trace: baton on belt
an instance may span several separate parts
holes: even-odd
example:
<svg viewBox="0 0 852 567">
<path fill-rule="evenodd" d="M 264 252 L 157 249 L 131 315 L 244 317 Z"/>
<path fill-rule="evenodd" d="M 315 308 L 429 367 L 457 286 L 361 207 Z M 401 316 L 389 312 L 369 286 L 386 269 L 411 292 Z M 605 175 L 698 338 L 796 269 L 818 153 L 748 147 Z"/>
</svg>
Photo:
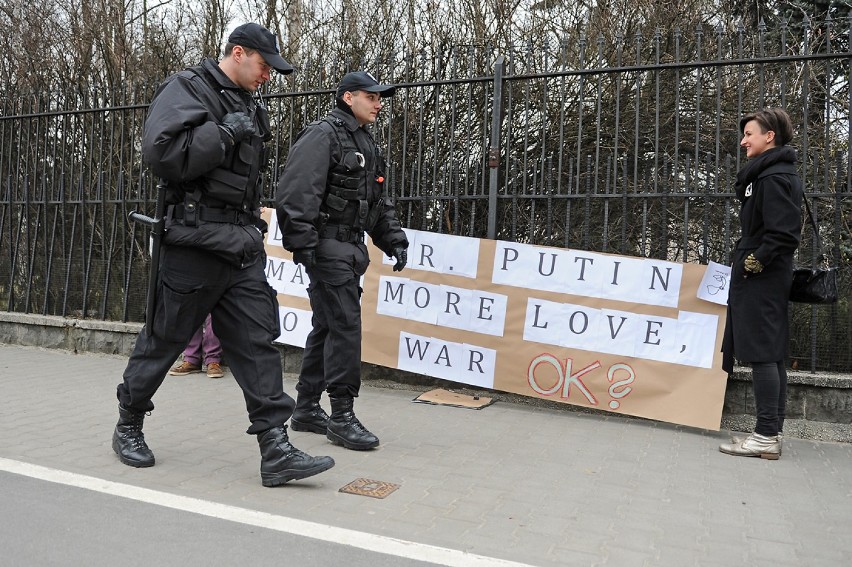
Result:
<svg viewBox="0 0 852 567">
<path fill-rule="evenodd" d="M 149 271 L 149 277 L 145 317 L 145 331 L 148 337 L 153 334 L 153 325 L 156 303 L 157 284 L 161 244 L 161 239 L 164 232 L 165 218 L 164 220 L 165 208 L 166 185 L 162 182 L 157 184 L 157 197 L 155 217 L 150 217 L 137 211 L 130 212 L 128 216 L 132 220 L 150 226 L 152 242 L 151 255 L 151 263 Z"/>
</svg>

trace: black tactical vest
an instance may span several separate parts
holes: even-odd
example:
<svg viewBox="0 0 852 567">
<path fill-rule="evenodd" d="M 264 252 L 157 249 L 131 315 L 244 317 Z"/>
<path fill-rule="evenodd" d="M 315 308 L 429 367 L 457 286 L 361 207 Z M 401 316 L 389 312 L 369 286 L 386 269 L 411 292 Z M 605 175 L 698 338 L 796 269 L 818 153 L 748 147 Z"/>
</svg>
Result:
<svg viewBox="0 0 852 567">
<path fill-rule="evenodd" d="M 226 206 L 249 212 L 259 208 L 262 195 L 262 173 L 267 161 L 265 143 L 272 138 L 267 110 L 260 102 L 244 96 L 232 89 L 221 89 L 214 77 L 202 65 L 187 68 L 187 71 L 204 79 L 215 95 L 209 102 L 218 101 L 217 107 L 209 109 L 220 120 L 229 112 L 243 112 L 252 117 L 257 131 L 254 135 L 234 145 L 222 164 L 209 172 L 199 181 L 203 184 L 201 202 L 214 206 Z"/>
<path fill-rule="evenodd" d="M 311 123 L 310 127 L 327 122 L 332 127 L 341 149 L 340 159 L 329 171 L 325 193 L 321 206 L 323 224 L 340 226 L 355 231 L 369 231 L 374 227 L 380 213 L 384 190 L 383 178 L 384 172 L 384 161 L 378 148 L 373 143 L 373 156 L 365 156 L 357 145 L 353 135 L 345 126 L 342 119 L 332 116 L 327 116 L 322 120 Z"/>
</svg>

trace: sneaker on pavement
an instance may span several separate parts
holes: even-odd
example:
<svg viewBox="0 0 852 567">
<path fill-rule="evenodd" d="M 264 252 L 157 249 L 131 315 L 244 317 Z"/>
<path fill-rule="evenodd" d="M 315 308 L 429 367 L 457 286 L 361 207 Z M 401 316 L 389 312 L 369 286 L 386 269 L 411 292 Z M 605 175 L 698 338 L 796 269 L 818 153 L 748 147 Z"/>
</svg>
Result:
<svg viewBox="0 0 852 567">
<path fill-rule="evenodd" d="M 198 373 L 202 370 L 200 365 L 193 364 L 186 361 L 183 361 L 182 363 L 176 366 L 169 371 L 169 375 L 178 376 L 182 376 L 194 373 Z"/>
<path fill-rule="evenodd" d="M 733 434 L 731 437 L 731 442 L 736 445 L 736 444 L 740 444 L 748 438 L 749 434 L 747 433 L 740 434 Z M 778 442 L 778 454 L 781 455 L 783 451 L 783 433 L 779 432 L 777 436 Z"/>
<path fill-rule="evenodd" d="M 206 373 L 209 378 L 220 378 L 224 376 L 224 372 L 221 367 L 221 363 L 216 362 L 207 364 L 207 369 Z"/>
<path fill-rule="evenodd" d="M 723 453 L 736 456 L 753 457 L 759 457 L 763 459 L 774 460 L 778 460 L 781 454 L 781 445 L 777 435 L 771 436 L 765 436 L 755 432 L 750 435 L 738 443 L 724 443 L 719 446 L 719 450 Z"/>
</svg>

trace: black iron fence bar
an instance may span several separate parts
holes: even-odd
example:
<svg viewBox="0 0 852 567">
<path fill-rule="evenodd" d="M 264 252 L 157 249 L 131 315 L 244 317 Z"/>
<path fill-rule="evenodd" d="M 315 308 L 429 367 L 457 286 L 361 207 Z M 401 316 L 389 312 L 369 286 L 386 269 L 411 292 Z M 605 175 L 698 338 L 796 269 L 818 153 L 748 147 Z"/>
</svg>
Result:
<svg viewBox="0 0 852 567">
<path fill-rule="evenodd" d="M 513 81 L 577 76 L 604 73 L 604 74 L 693 69 L 713 67 L 746 66 L 773 63 L 803 62 L 847 58 L 852 58 L 852 50 L 832 53 L 817 53 L 768 57 L 728 59 L 719 59 L 703 61 L 680 62 L 640 65 L 623 65 L 611 67 L 599 67 L 566 71 L 554 71 L 545 73 L 504 75 L 503 81 Z M 147 109 L 148 103 L 124 105 L 84 109 L 58 110 L 35 113 L 0 115 L 0 122 L 19 119 L 50 117 L 72 114 L 81 114 Z M 414 82 L 395 83 L 396 87 L 402 89 L 461 84 L 468 84 L 494 81 L 494 76 L 480 76 L 476 77 Z M 333 94 L 335 89 L 318 89 L 306 91 L 278 92 L 265 94 L 263 98 L 290 98 L 314 95 Z"/>
<path fill-rule="evenodd" d="M 436 85 L 433 98 L 433 111 L 436 118 L 442 114 L 441 108 L 442 90 L 442 85 Z M 433 159 L 431 170 L 431 186 L 436 189 L 439 187 L 438 178 L 439 161 Z M 437 146 L 440 129 L 434 127 L 431 142 L 433 151 Z M 443 215 L 443 210 L 439 207 L 435 214 L 441 219 Z M 437 62 L 437 67 L 436 72 L 440 74 L 441 70 L 440 67 L 441 63 L 440 58 Z M 443 223 L 438 223 L 437 227 L 439 230 L 443 227 Z"/>
<path fill-rule="evenodd" d="M 640 183 L 641 190 L 634 192 L 616 193 L 608 188 L 605 192 L 595 192 L 590 189 L 583 192 L 560 193 L 549 191 L 537 193 L 527 193 L 520 195 L 525 199 L 583 199 L 587 197 L 599 200 L 627 197 L 633 199 L 649 198 L 694 197 L 730 197 L 734 195 L 733 190 L 725 191 L 688 190 L 673 192 L 669 190 L 669 186 L 664 183 L 663 190 L 648 190 L 644 188 L 646 184 Z M 807 190 L 807 195 L 813 198 L 841 199 L 852 192 L 852 184 L 838 184 L 835 191 L 825 191 Z M 128 205 L 144 206 L 150 204 L 150 200 L 143 197 L 131 198 L 120 196 L 113 198 L 100 198 L 95 202 L 100 205 Z M 88 200 L 84 197 L 73 199 L 63 197 L 59 199 L 44 199 L 36 202 L 38 206 L 51 205 L 91 205 L 93 201 Z M 1 202 L 6 205 L 31 205 L 35 202 L 30 198 L 25 184 L 25 196 L 18 199 L 5 198 Z M 487 194 L 471 194 L 463 196 L 464 200 L 491 200 L 491 193 Z M 423 195 L 413 194 L 409 196 L 402 195 L 396 198 L 401 201 L 423 201 Z M 429 200 L 446 199 L 459 199 L 458 195 L 450 193 L 444 195 L 430 195 Z M 516 196 L 511 193 L 496 194 L 498 200 L 511 199 Z M 609 164 L 601 176 L 609 185 Z M 815 187 L 821 185 L 815 176 L 808 185 Z M 586 161 L 591 162 L 591 155 L 586 155 Z M 586 180 L 587 188 L 591 182 L 587 175 Z M 837 226 L 841 224 L 839 216 Z M 587 162 L 587 169 L 591 166 Z M 836 213 L 840 214 L 839 207 Z"/>
<path fill-rule="evenodd" d="M 403 90 L 409 89 L 433 87 L 438 86 L 463 85 L 494 81 L 492 75 L 475 77 L 433 80 L 426 80 L 415 82 L 404 82 L 394 83 L 395 88 Z M 304 91 L 282 91 L 265 94 L 263 98 L 288 98 L 317 95 L 333 95 L 336 90 L 327 88 Z M 504 58 L 502 55 L 497 58 Z"/>
<path fill-rule="evenodd" d="M 507 75 L 504 80 L 519 80 L 536 79 L 595 74 L 600 73 L 624 73 L 689 69 L 698 69 L 718 67 L 741 66 L 747 66 L 776 63 L 802 62 L 848 58 L 852 58 L 852 50 L 832 53 L 814 53 L 810 54 L 736 59 L 721 59 L 663 63 L 658 65 L 653 63 L 641 65 L 606 67 L 579 69 L 568 71 L 555 71 L 544 73 Z M 491 77 L 480 77 L 472 80 L 491 80 Z"/>
<path fill-rule="evenodd" d="M 603 193 L 566 193 L 560 194 L 552 193 L 523 195 L 524 201 L 545 201 L 552 200 L 556 201 L 563 200 L 568 201 L 573 200 L 577 201 L 582 200 L 608 201 L 624 199 L 632 200 L 655 199 L 720 199 L 731 200 L 735 198 L 734 192 L 717 192 L 691 191 L 674 193 L 662 191 L 663 192 L 613 193 L 609 194 Z M 812 202 L 819 199 L 843 199 L 843 193 L 827 192 L 814 192 L 808 191 L 807 195 Z M 490 199 L 490 195 L 471 195 L 465 198 L 470 201 L 486 201 Z M 429 201 L 453 200 L 458 197 L 451 195 L 431 196 Z M 518 197 L 512 194 L 501 194 L 496 197 L 501 201 L 510 201 Z M 404 197 L 397 197 L 397 201 L 421 201 L 422 197 L 416 196 Z"/>
<path fill-rule="evenodd" d="M 146 103 L 141 104 L 92 108 L 57 110 L 44 112 L 13 115 L 0 115 L 0 122 L 12 120 L 38 118 L 45 118 L 70 115 L 80 115 L 97 113 L 123 111 L 126 110 L 139 110 L 146 109 L 149 105 Z"/>
</svg>

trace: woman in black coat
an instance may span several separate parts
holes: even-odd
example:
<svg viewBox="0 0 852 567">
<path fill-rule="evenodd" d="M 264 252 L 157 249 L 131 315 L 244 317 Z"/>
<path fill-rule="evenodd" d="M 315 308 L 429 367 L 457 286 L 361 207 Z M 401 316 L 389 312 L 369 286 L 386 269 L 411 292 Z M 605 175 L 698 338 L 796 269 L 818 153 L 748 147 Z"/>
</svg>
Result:
<svg viewBox="0 0 852 567">
<path fill-rule="evenodd" d="M 784 109 L 770 108 L 743 117 L 739 124 L 743 136 L 740 143 L 750 161 L 738 172 L 735 188 L 742 205 L 740 214 L 741 236 L 735 248 L 728 302 L 726 329 L 722 346 L 724 371 L 732 372 L 734 357 L 751 365 L 757 416 L 754 434 L 720 445 L 720 451 L 733 455 L 778 459 L 781 453 L 781 435 L 785 414 L 787 379 L 785 364 L 789 335 L 788 320 L 788 299 L 792 281 L 793 256 L 801 237 L 801 203 L 803 196 L 802 182 L 796 171 L 796 151 L 786 145 L 793 137 L 792 121 Z"/>
</svg>

